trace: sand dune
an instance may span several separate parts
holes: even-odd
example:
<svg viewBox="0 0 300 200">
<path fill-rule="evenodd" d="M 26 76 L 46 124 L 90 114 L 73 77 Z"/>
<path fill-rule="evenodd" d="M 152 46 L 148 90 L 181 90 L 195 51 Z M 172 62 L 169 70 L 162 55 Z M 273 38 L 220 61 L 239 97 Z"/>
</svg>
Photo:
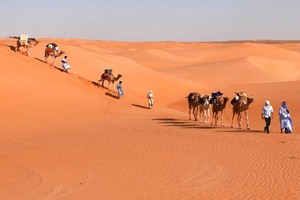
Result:
<svg viewBox="0 0 300 200">
<path fill-rule="evenodd" d="M 300 53 L 300 43 L 264 43 L 242 42 L 205 43 L 149 42 L 90 41 L 75 39 L 59 39 L 43 38 L 41 43 L 32 49 L 29 57 L 13 52 L 16 40 L 2 38 L 0 42 L 0 98 L 1 120 L 0 143 L 0 199 L 82 200 L 133 199 L 294 199 L 300 199 L 299 131 Z M 234 97 L 236 91 L 246 91 L 254 100 L 249 112 L 251 129 L 247 131 L 244 119 L 242 129 L 234 128 L 230 128 L 231 120 L 231 104 L 227 105 L 224 118 L 225 126 L 212 126 L 188 120 L 188 109 L 186 97 L 192 91 L 209 94 L 220 89 L 230 99 Z M 65 51 L 72 68 L 69 74 L 60 71 L 60 58 L 56 58 L 55 67 L 44 62 L 44 47 L 49 42 L 56 42 Z M 116 99 L 116 93 L 106 91 L 107 81 L 104 88 L 97 84 L 99 78 L 105 68 L 112 68 L 115 75 L 119 73 L 123 75 L 124 98 Z M 294 123 L 294 131 L 291 135 L 280 134 L 279 123 L 277 111 L 282 100 L 287 101 Z M 266 99 L 271 101 L 275 112 L 270 135 L 262 133 L 264 122 L 260 117 L 260 111 Z M 146 95 L 151 88 L 154 92 L 154 109 L 148 110 Z"/>
</svg>

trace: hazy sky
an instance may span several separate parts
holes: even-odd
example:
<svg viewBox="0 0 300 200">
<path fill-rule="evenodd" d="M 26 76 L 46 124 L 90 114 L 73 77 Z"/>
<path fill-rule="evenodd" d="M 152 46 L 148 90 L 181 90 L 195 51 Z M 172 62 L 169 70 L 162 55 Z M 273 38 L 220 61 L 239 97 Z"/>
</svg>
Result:
<svg viewBox="0 0 300 200">
<path fill-rule="evenodd" d="M 187 41 L 212 41 L 266 39 L 300 39 L 300 0 L 84 0 L 0 0 L 0 37 L 6 37 L 10 35 L 18 35 L 22 33 L 26 33 L 33 37 L 78 38 L 103 40 L 134 41 L 159 41 L 164 40 Z"/>
</svg>

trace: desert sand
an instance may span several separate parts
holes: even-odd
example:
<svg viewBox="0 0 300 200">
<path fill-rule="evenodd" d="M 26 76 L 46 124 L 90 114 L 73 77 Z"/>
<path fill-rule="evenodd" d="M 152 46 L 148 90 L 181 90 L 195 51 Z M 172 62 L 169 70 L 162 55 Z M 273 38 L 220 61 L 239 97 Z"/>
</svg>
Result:
<svg viewBox="0 0 300 200">
<path fill-rule="evenodd" d="M 0 120 L 0 199 L 11 200 L 142 200 L 188 200 L 211 199 L 300 199 L 300 47 L 300 42 L 254 42 L 248 41 L 238 42 L 182 43 L 169 41 L 163 42 L 124 42 L 42 38 L 40 44 L 32 49 L 29 57 L 13 51 L 16 39 L 1 38 L 0 43 Z M 233 107 L 228 102 L 224 116 L 225 126 L 213 126 L 188 119 L 188 106 L 186 96 L 191 92 L 209 94 L 221 90 L 231 100 L 237 91 L 244 91 L 255 100 L 249 109 L 250 130 L 246 129 L 245 119 L 243 118 L 242 130 L 238 128 L 236 118 L 234 128 L 230 128 Z M 107 91 L 107 81 L 104 88 L 96 84 L 105 68 L 112 68 L 114 74 L 121 74 L 125 96 L 120 99 L 115 99 L 116 93 Z M 61 72 L 61 57 L 57 58 L 54 67 L 44 61 L 44 48 L 48 42 L 55 42 L 65 51 L 71 66 L 70 73 Z M 286 101 L 291 113 L 294 125 L 292 134 L 280 134 L 278 109 L 282 101 Z M 263 133 L 264 122 L 261 118 L 260 112 L 265 100 L 269 100 L 274 108 L 274 118 L 272 122 L 270 135 Z M 154 109 L 148 109 L 146 94 L 151 89 L 154 94 Z"/>
</svg>

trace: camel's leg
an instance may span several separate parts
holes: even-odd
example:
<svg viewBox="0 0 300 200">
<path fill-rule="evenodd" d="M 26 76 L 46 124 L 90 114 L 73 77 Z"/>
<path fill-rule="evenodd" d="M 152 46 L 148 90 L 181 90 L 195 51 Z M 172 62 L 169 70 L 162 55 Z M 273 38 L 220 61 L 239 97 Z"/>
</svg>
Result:
<svg viewBox="0 0 300 200">
<path fill-rule="evenodd" d="M 248 111 L 246 109 L 245 114 L 245 116 L 247 125 L 247 129 L 250 129 L 250 125 L 248 115 Z"/>
<path fill-rule="evenodd" d="M 110 81 L 108 81 L 108 84 L 107 91 L 109 91 L 110 85 Z"/>
<path fill-rule="evenodd" d="M 215 117 L 215 113 L 214 110 L 212 116 L 211 125 L 215 124 L 214 123 Z"/>
<path fill-rule="evenodd" d="M 116 93 L 116 89 L 114 83 L 115 82 L 112 82 L 113 92 Z"/>
<path fill-rule="evenodd" d="M 27 54 L 28 58 L 30 54 L 31 53 L 29 49 L 30 48 L 26 48 L 27 52 L 26 50 Z"/>
<path fill-rule="evenodd" d="M 203 123 L 206 124 L 206 111 L 204 110 L 202 110 L 202 115 L 201 113 Z"/>
<path fill-rule="evenodd" d="M 189 120 L 191 120 L 191 104 L 189 102 Z"/>
<path fill-rule="evenodd" d="M 194 117 L 195 121 L 199 120 L 197 119 L 198 111 L 198 107 L 194 107 L 193 110 Z"/>
<path fill-rule="evenodd" d="M 232 129 L 234 127 L 233 123 L 234 124 L 235 111 L 233 111 L 232 121 L 231 126 Z"/>
<path fill-rule="evenodd" d="M 209 121 L 210 117 L 210 109 L 208 107 L 207 112 L 207 116 L 206 123 Z"/>
<path fill-rule="evenodd" d="M 19 41 L 17 41 L 16 48 L 15 47 L 15 52 L 17 52 L 18 51 L 20 46 Z"/>
<path fill-rule="evenodd" d="M 47 64 L 47 60 L 48 56 L 46 52 L 44 54 L 45 61 Z"/>
<path fill-rule="evenodd" d="M 224 114 L 224 108 L 221 112 L 221 126 L 224 126 L 224 120 L 223 122 Z"/>
<path fill-rule="evenodd" d="M 202 110 L 203 109 L 199 108 L 199 119 L 200 123 L 202 119 L 203 120 L 202 114 Z"/>
<path fill-rule="evenodd" d="M 238 115 L 238 122 L 239 128 L 241 128 L 242 120 L 241 113 L 239 111 L 237 115 Z"/>
<path fill-rule="evenodd" d="M 53 59 L 52 65 L 55 66 L 55 56 L 52 57 Z"/>
</svg>

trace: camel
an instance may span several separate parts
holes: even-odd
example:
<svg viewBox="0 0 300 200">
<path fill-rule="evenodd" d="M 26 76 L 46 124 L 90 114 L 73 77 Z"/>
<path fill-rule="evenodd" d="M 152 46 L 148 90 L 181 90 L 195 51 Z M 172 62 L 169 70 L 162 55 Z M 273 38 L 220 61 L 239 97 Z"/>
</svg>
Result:
<svg viewBox="0 0 300 200">
<path fill-rule="evenodd" d="M 66 53 L 63 51 L 58 52 L 54 49 L 47 47 L 46 46 L 44 55 L 45 59 L 45 62 L 48 63 L 47 60 L 47 59 L 49 56 L 53 58 L 53 60 L 52 64 L 54 65 L 56 58 L 61 56 L 62 55 Z"/>
<path fill-rule="evenodd" d="M 205 124 L 209 121 L 210 115 L 210 110 L 209 95 L 205 95 L 201 94 L 200 97 L 199 111 L 200 117 L 200 122 L 202 117 L 202 119 L 204 124 Z"/>
<path fill-rule="evenodd" d="M 213 115 L 211 125 L 213 125 L 213 123 L 216 127 L 218 120 L 218 113 L 221 112 L 221 126 L 224 126 L 223 118 L 225 107 L 226 109 L 226 104 L 228 101 L 228 97 L 224 97 L 221 95 L 216 97 L 216 102 L 215 100 L 212 104 L 213 110 Z"/>
<path fill-rule="evenodd" d="M 247 127 L 247 129 L 250 129 L 249 119 L 248 116 L 248 112 L 250 104 L 255 100 L 252 98 L 247 97 L 247 96 L 246 92 L 241 92 L 237 93 L 236 91 L 236 97 L 232 99 L 231 103 L 233 106 L 233 113 L 231 126 L 233 129 L 233 121 L 236 113 L 237 115 L 237 119 L 239 127 L 240 129 L 241 127 L 242 120 L 241 113 L 244 112 L 245 114 L 246 121 Z"/>
<path fill-rule="evenodd" d="M 113 91 L 115 92 L 114 82 L 119 80 L 122 76 L 121 74 L 117 74 L 119 75 L 116 77 L 114 77 L 112 73 L 104 73 L 101 75 L 101 79 L 99 80 L 98 81 L 100 86 L 100 82 L 102 81 L 101 85 L 104 87 L 104 81 L 106 80 L 108 81 L 108 85 L 107 89 L 109 92 L 109 87 L 111 82 L 113 86 Z"/>
<path fill-rule="evenodd" d="M 40 41 L 38 41 L 34 38 L 28 38 L 28 35 L 21 34 L 21 36 L 20 37 L 14 36 L 9 36 L 9 38 L 11 38 L 18 39 L 16 44 L 15 51 L 16 52 L 20 50 L 20 47 L 24 47 L 26 49 L 26 53 L 28 57 L 30 53 L 30 52 L 29 48 L 33 48 L 34 47 L 40 43 Z"/>
<path fill-rule="evenodd" d="M 191 120 L 191 110 L 193 110 L 193 113 L 195 121 L 199 120 L 197 118 L 199 107 L 198 107 L 200 103 L 200 94 L 195 92 L 191 92 L 186 98 L 188 99 L 189 111 L 189 120 Z"/>
</svg>

